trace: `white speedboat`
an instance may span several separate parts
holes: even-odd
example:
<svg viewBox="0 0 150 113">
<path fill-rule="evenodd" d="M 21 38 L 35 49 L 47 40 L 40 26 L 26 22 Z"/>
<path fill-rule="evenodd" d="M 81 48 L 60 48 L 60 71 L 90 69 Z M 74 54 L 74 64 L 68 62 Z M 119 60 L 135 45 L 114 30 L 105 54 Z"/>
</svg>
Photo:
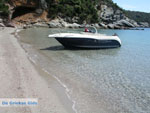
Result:
<svg viewBox="0 0 150 113">
<path fill-rule="evenodd" d="M 113 48 L 120 47 L 121 45 L 121 41 L 117 35 L 109 36 L 101 34 L 98 34 L 96 29 L 96 32 L 94 33 L 85 32 L 77 33 L 61 33 L 51 34 L 47 37 L 53 38 L 52 37 L 56 39 L 59 42 L 65 47 L 70 48 L 83 48 L 92 49 L 109 48 Z"/>
</svg>

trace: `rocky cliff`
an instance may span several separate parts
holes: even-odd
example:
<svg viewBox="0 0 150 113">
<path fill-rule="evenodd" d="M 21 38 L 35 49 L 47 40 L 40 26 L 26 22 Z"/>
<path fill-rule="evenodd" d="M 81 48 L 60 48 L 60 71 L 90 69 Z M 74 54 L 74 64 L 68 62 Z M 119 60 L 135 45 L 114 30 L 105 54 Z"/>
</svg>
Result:
<svg viewBox="0 0 150 113">
<path fill-rule="evenodd" d="M 10 6 L 9 7 L 9 16 L 8 20 L 11 21 L 17 25 L 27 26 L 36 25 L 42 26 L 57 27 L 80 27 L 88 24 L 90 24 L 85 21 L 84 21 L 82 26 L 80 22 L 80 25 L 78 24 L 80 19 L 79 18 L 78 16 L 70 17 L 66 17 L 68 16 L 63 17 L 59 16 L 60 14 L 52 20 L 52 19 L 48 17 L 48 13 L 52 14 L 49 12 L 48 7 L 50 3 L 46 2 L 46 0 L 9 0 L 9 1 L 6 5 Z M 96 25 L 94 26 L 101 28 L 120 29 L 136 27 L 150 27 L 150 25 L 147 23 L 138 23 L 135 21 L 128 18 L 121 9 L 112 7 L 111 5 L 107 5 L 106 3 L 101 2 L 97 4 L 96 4 L 95 8 L 97 11 L 99 23 L 98 21 L 97 23 L 92 25 Z M 0 26 L 4 26 L 2 24 L 2 19 L 0 22 L 1 23 Z M 10 22 L 6 22 L 4 23 L 8 23 Z M 56 3 L 56 0 L 52 0 L 55 1 Z M 13 24 L 8 24 L 11 25 Z"/>
<path fill-rule="evenodd" d="M 122 10 L 118 9 L 114 9 L 113 7 L 108 7 L 107 5 L 101 4 L 99 7 L 98 13 L 99 17 L 99 20 L 101 20 L 99 24 L 100 24 L 101 27 L 106 28 L 116 29 L 125 28 L 136 27 L 140 27 L 136 21 L 130 19 L 124 14 Z"/>
</svg>

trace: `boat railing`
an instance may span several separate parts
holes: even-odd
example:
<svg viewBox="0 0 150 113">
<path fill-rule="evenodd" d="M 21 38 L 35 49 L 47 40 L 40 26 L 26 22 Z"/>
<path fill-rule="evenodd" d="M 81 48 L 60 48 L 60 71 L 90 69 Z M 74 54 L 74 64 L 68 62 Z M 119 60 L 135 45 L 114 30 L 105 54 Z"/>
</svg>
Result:
<svg viewBox="0 0 150 113">
<path fill-rule="evenodd" d="M 111 36 L 119 36 L 117 35 L 119 34 L 115 33 Z"/>
<path fill-rule="evenodd" d="M 92 26 L 91 27 L 95 30 L 95 34 L 97 34 L 98 33 L 96 27 Z"/>
</svg>

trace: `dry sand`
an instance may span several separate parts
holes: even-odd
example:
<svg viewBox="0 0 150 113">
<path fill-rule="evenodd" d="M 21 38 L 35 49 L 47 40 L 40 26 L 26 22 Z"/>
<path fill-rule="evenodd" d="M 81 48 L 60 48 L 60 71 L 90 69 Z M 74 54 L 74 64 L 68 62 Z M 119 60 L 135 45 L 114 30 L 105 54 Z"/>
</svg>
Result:
<svg viewBox="0 0 150 113">
<path fill-rule="evenodd" d="M 32 107 L 0 107 L 0 113 L 70 113 L 70 110 L 67 110 L 65 106 L 61 100 L 60 100 L 58 95 L 54 89 L 50 85 L 41 75 L 35 68 L 31 62 L 29 61 L 25 52 L 20 45 L 17 40 L 11 33 L 15 31 L 15 29 L 13 28 L 6 28 L 2 30 L 0 30 L 0 98 L 38 98 L 38 106 Z"/>
</svg>

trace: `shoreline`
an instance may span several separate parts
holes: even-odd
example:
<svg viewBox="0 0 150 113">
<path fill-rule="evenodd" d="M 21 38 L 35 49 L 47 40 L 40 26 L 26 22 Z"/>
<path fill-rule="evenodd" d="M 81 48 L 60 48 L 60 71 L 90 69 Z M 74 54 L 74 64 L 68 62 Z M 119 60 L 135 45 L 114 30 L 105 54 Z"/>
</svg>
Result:
<svg viewBox="0 0 150 113">
<path fill-rule="evenodd" d="M 147 56 L 143 57 L 139 57 L 145 59 L 149 54 L 142 50 L 150 50 L 146 48 L 142 48 L 134 52 L 137 54 L 133 54 L 132 51 L 137 47 L 136 43 L 143 47 L 149 43 L 146 42 L 141 44 L 142 39 L 146 39 L 147 34 L 149 30 L 148 28 L 144 31 L 131 31 L 119 30 L 114 31 L 110 30 L 104 31 L 99 30 L 100 33 L 110 33 L 114 32 L 118 33 L 118 35 L 122 34 L 121 38 L 125 41 L 128 41 L 128 44 L 124 44 L 124 47 L 120 49 L 91 51 L 84 50 L 82 51 L 72 51 L 64 49 L 55 39 L 51 39 L 47 38 L 48 34 L 53 32 L 53 29 L 39 28 L 31 28 L 18 33 L 20 37 L 20 42 L 22 42 L 22 47 L 27 51 L 29 59 L 36 63 L 40 69 L 44 69 L 44 71 L 49 73 L 45 80 L 46 80 L 50 83 L 52 81 L 48 81 L 49 75 L 56 76 L 61 82 L 67 86 L 69 90 L 68 94 L 71 96 L 71 100 L 75 100 L 75 107 L 79 112 L 86 113 L 95 113 L 104 112 L 102 113 L 115 112 L 113 113 L 120 111 L 125 112 L 130 111 L 135 112 L 139 109 L 146 109 L 142 112 L 146 111 L 150 111 L 143 106 L 145 105 L 142 100 L 140 100 L 138 103 L 142 105 L 140 108 L 136 106 L 136 102 L 130 99 L 136 96 L 140 99 L 145 95 L 144 101 L 147 102 L 147 93 L 142 91 L 138 90 L 138 85 L 129 84 L 130 78 L 127 77 L 128 73 L 124 72 L 124 68 L 132 72 L 131 68 L 126 68 L 122 67 L 118 70 L 115 70 L 121 62 L 122 58 L 127 59 L 126 66 L 130 61 L 130 56 L 138 56 L 141 52 Z M 53 88 L 60 92 L 56 93 L 61 100 L 62 94 L 64 95 L 64 87 L 61 91 L 60 87 Z M 133 75 L 139 77 L 136 72 L 137 69 L 144 69 L 133 64 L 133 71 L 134 71 Z M 107 68 L 111 62 L 111 65 L 116 64 L 114 68 Z M 142 60 L 135 59 L 135 62 L 142 64 Z M 145 81 L 140 81 L 144 84 L 149 82 L 144 77 Z M 120 103 L 120 98 L 125 95 L 126 96 Z M 133 48 L 133 40 L 137 40 Z M 130 91 L 126 89 L 134 88 L 135 90 Z M 125 88 L 121 86 L 123 80 Z M 149 68 L 145 65 L 146 69 L 145 72 Z M 145 73 L 141 73 L 142 75 L 141 77 L 145 75 Z M 125 57 L 126 53 L 130 53 Z M 147 88 L 146 84 L 143 88 Z M 57 47 L 54 49 L 50 47 Z M 139 37 L 138 34 L 142 34 Z M 131 80 L 135 80 L 133 77 Z M 69 30 L 68 28 L 64 31 Z M 137 110 L 133 109 L 136 107 Z M 111 59 L 109 61 L 106 59 Z M 72 107 L 72 102 L 70 107 Z M 143 37 L 141 40 L 141 36 Z M 115 57 L 115 61 L 113 60 Z M 60 102 L 64 102 L 63 100 Z M 133 39 L 132 41 L 131 36 Z"/>
<path fill-rule="evenodd" d="M 45 74 L 41 71 L 30 61 L 29 60 L 27 54 L 18 41 L 13 34 L 14 31 L 16 36 L 16 31 L 19 29 L 11 28 L 5 28 L 2 30 L 0 30 L 0 35 L 1 33 L 0 40 L 0 46 L 2 51 L 0 53 L 1 57 L 0 68 L 1 66 L 0 75 L 3 80 L 0 84 L 1 89 L 0 98 L 38 98 L 39 103 L 37 107 L 31 108 L 33 107 L 26 107 L 20 108 L 22 107 L 16 108 L 3 108 L 3 106 L 0 110 L 2 112 L 6 112 L 8 111 L 12 113 L 20 113 L 20 112 L 28 110 L 32 113 L 44 112 L 45 113 L 55 113 L 53 112 L 60 113 L 71 113 L 75 112 L 67 107 L 71 103 L 65 104 L 68 102 L 63 102 L 62 98 L 67 97 L 65 94 L 61 98 L 58 96 L 62 95 L 58 93 L 55 88 L 58 87 L 60 88 L 57 88 L 62 90 L 58 92 L 62 93 L 64 89 L 60 87 L 58 81 L 52 76 L 46 76 L 50 79 L 47 81 L 47 78 L 45 78 Z M 4 84 L 4 83 L 10 83 L 5 85 Z M 47 82 L 51 81 L 52 83 Z"/>
<path fill-rule="evenodd" d="M 17 26 L 17 27 L 22 29 L 35 28 L 40 28 L 38 27 L 45 28 L 53 28 L 51 29 L 55 28 L 58 29 L 56 28 L 60 29 L 59 28 L 65 29 L 63 28 L 68 29 L 66 28 L 76 29 L 88 27 L 94 27 L 98 29 L 114 30 L 144 30 L 146 28 L 150 28 L 150 27 L 125 27 L 113 28 L 109 28 L 101 27 L 93 24 L 81 25 L 83 24 L 70 23 L 67 25 L 61 25 L 60 23 L 56 23 L 56 25 L 53 24 L 52 26 L 44 23 L 45 24 L 41 23 L 34 23 L 36 24 L 32 24 L 26 25 L 26 24 L 22 26 Z"/>
<path fill-rule="evenodd" d="M 43 75 L 41 76 L 44 76 L 45 80 L 49 83 L 51 83 L 53 79 L 54 84 L 50 84 L 53 85 L 53 89 L 54 89 L 57 95 L 65 107 L 69 112 L 70 113 L 77 113 L 77 111 L 75 107 L 75 103 L 77 103 L 73 100 L 72 100 L 69 94 L 69 90 L 65 84 L 57 77 L 46 70 L 34 61 L 35 60 L 31 58 L 33 57 L 27 56 L 29 60 L 34 66 L 39 73 Z M 24 46 L 25 43 L 21 41 L 20 40 L 20 36 L 17 34 L 23 30 L 26 30 L 22 28 L 21 29 L 17 29 L 14 33 L 14 34 L 17 39 L 17 40 L 24 51 L 27 52 L 26 48 Z"/>
<path fill-rule="evenodd" d="M 50 26 L 48 24 L 44 23 L 45 24 L 41 23 L 36 23 L 34 24 L 28 24 L 30 25 L 26 24 L 25 24 L 21 26 L 22 25 L 16 26 L 18 25 L 14 26 L 19 29 L 23 29 L 36 28 L 42 28 L 57 29 L 62 29 L 60 28 L 65 29 L 78 29 L 88 27 L 86 28 L 94 27 L 98 29 L 113 30 L 143 30 L 147 28 L 150 28 L 150 27 L 127 27 L 113 28 L 108 28 L 102 27 L 98 26 L 100 27 L 93 25 L 95 24 L 87 24 L 87 25 L 72 23 L 73 24 L 69 23 L 69 24 L 65 26 L 63 25 L 59 25 L 59 26 L 57 25 L 61 23 L 57 23 L 56 25 Z"/>
</svg>

